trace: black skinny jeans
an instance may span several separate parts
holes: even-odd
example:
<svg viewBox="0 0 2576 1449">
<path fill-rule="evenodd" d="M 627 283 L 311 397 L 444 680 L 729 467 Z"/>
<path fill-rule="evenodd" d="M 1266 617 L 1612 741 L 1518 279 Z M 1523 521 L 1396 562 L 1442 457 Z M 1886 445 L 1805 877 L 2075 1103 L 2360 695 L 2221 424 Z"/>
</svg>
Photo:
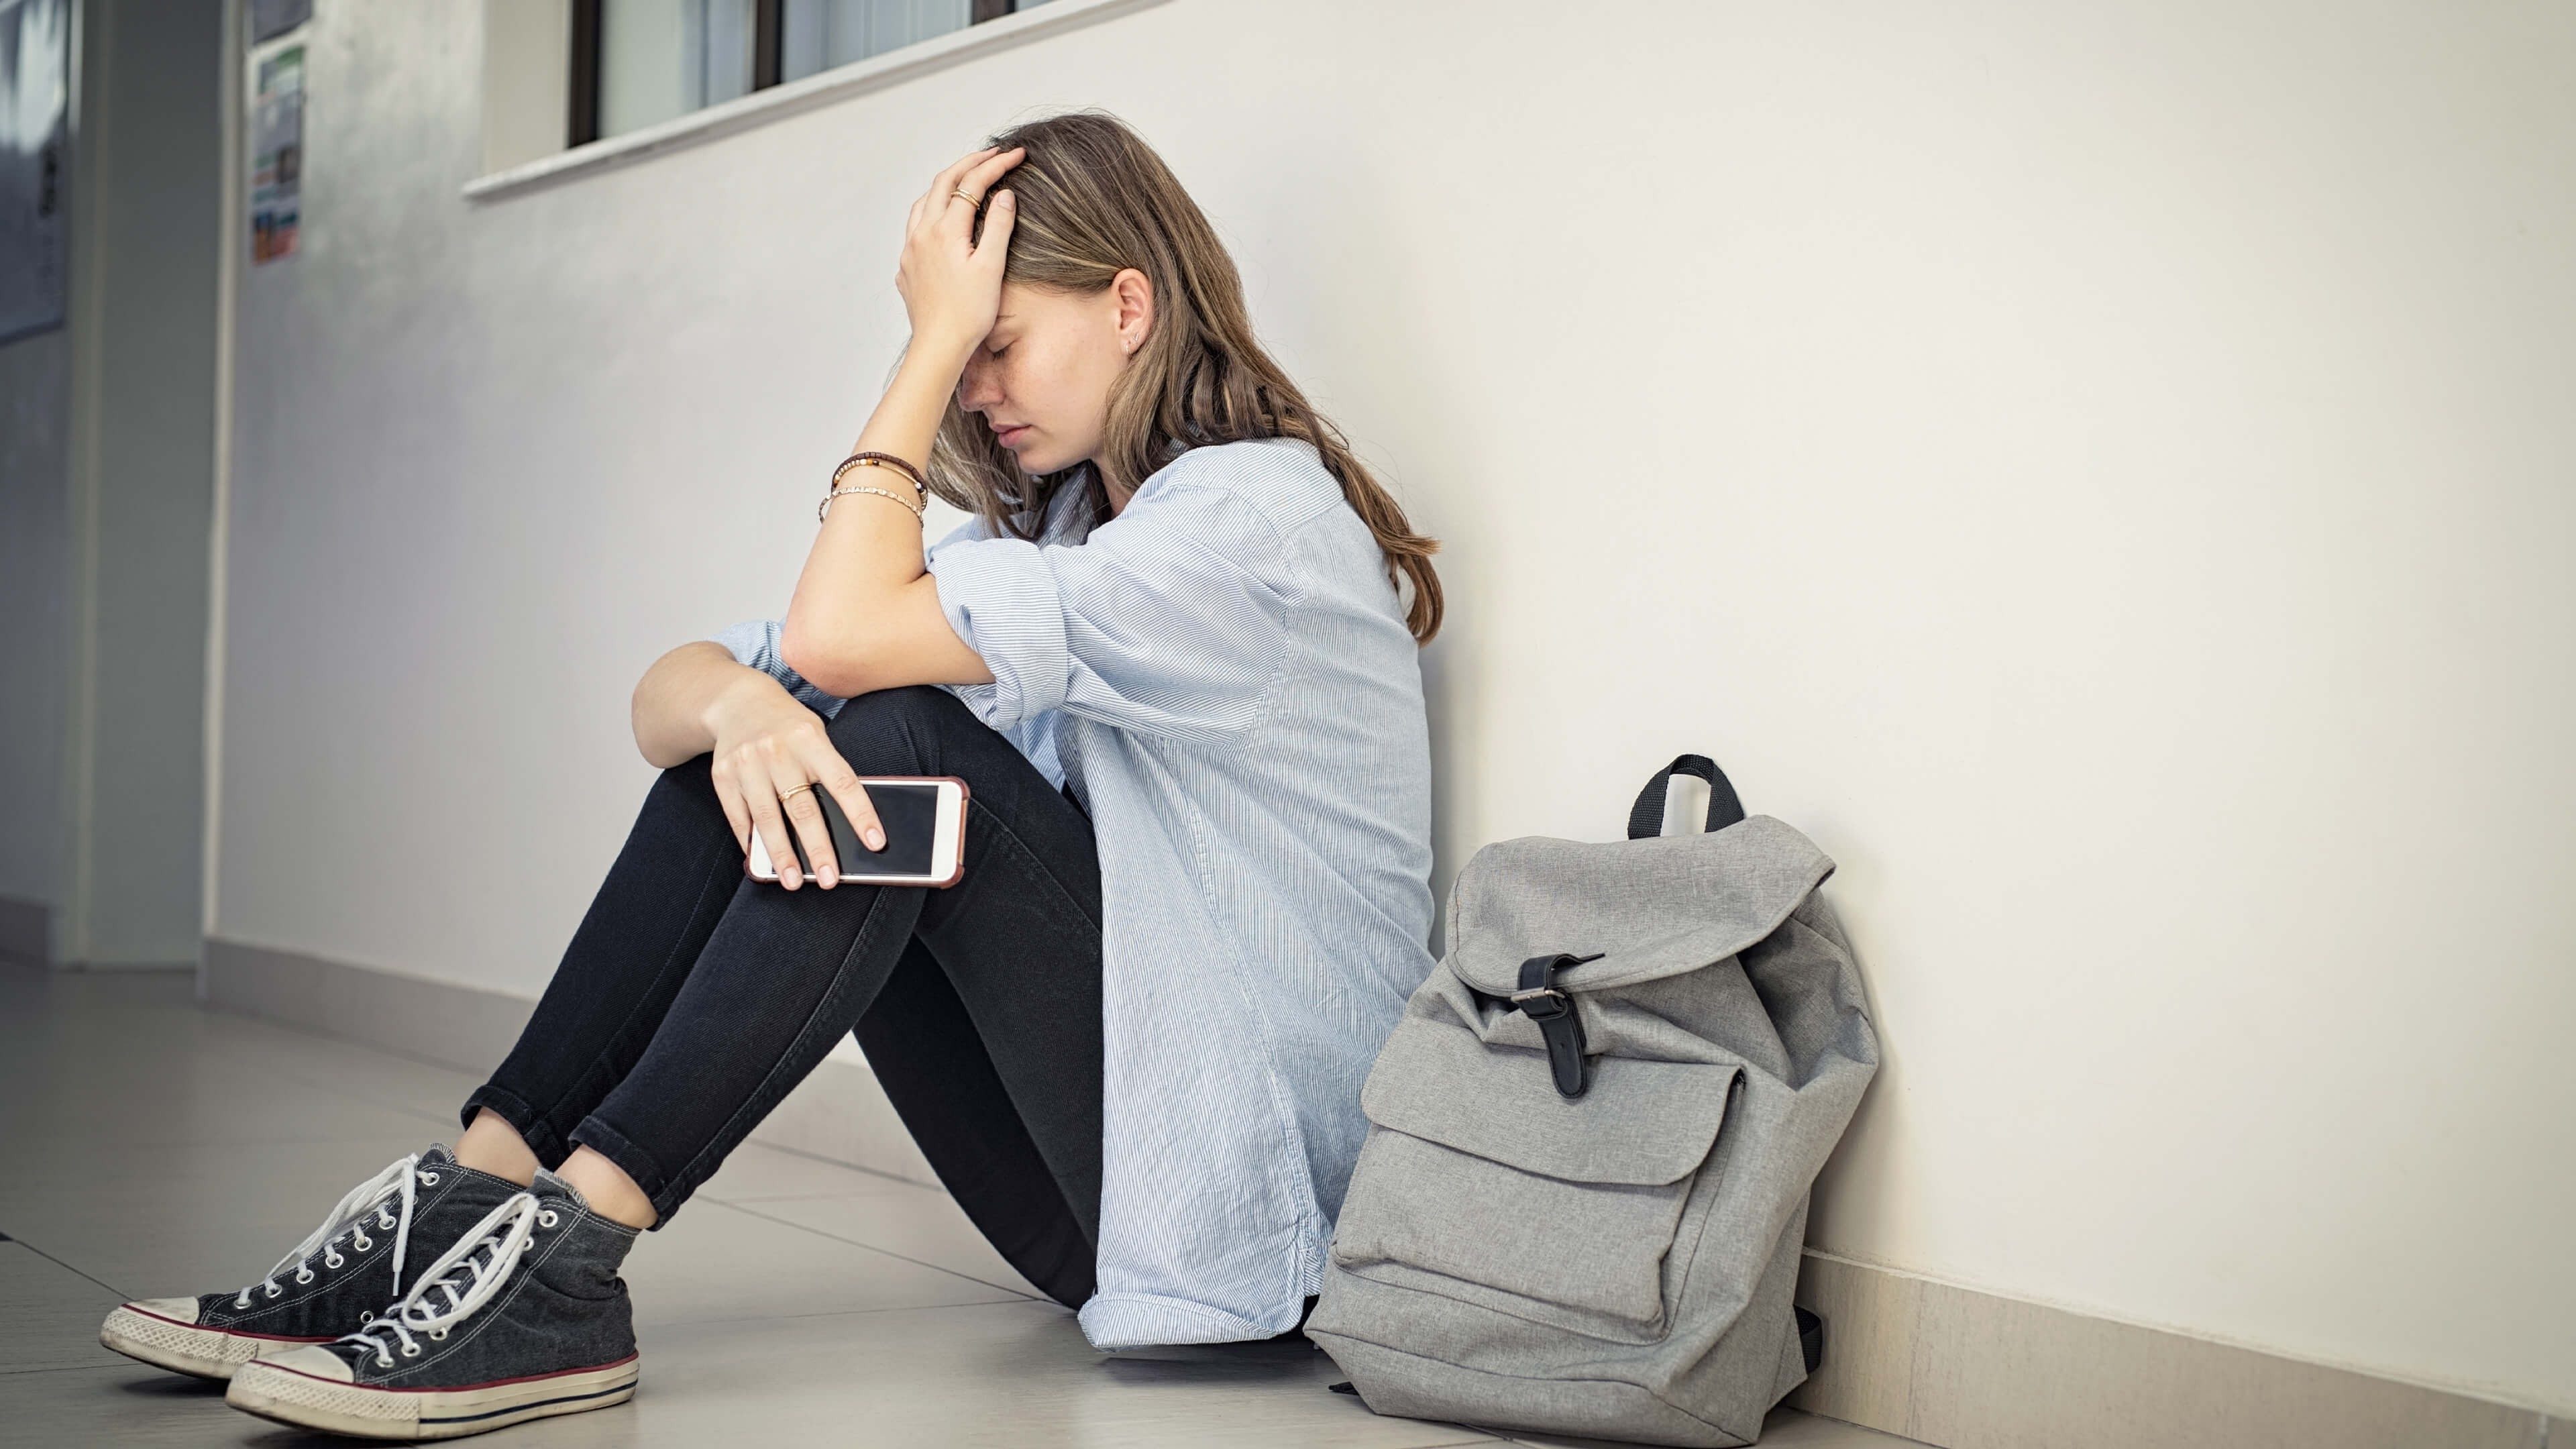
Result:
<svg viewBox="0 0 2576 1449">
<path fill-rule="evenodd" d="M 948 888 L 805 884 L 795 891 L 749 879 L 703 755 L 663 771 L 515 1048 L 461 1109 L 466 1125 L 485 1107 L 511 1123 L 549 1168 L 580 1144 L 602 1153 L 633 1178 L 665 1221 L 845 1032 L 854 1032 L 899 1116 L 961 1208 L 1018 1271 L 1072 1308 L 1092 1295 L 1102 1166 L 1101 884 L 1090 820 L 1002 737 L 947 691 L 919 685 L 856 696 L 827 725 L 832 743 L 860 775 L 958 775 L 970 785 L 962 881 Z"/>
</svg>

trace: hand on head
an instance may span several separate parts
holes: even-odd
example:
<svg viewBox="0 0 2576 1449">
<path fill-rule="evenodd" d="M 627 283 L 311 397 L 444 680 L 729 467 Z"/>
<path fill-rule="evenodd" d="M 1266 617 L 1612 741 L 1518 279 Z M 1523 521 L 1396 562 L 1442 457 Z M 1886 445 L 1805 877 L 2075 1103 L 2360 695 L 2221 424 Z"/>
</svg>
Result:
<svg viewBox="0 0 2576 1449">
<path fill-rule="evenodd" d="M 1025 156 L 1024 146 L 1004 151 L 985 146 L 938 172 L 929 189 L 912 204 L 896 280 L 916 338 L 958 348 L 972 348 L 992 329 L 999 306 L 1005 259 L 1015 216 L 1011 192 L 994 188 L 1006 172 Z M 974 219 L 979 209 L 986 212 L 980 239 L 974 235 Z"/>
</svg>

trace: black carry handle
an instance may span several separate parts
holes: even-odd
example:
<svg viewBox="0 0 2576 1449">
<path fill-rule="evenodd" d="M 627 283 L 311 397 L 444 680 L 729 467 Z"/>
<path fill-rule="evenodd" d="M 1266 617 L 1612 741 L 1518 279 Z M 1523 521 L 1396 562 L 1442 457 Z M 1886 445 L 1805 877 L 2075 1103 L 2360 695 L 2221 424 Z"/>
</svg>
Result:
<svg viewBox="0 0 2576 1449">
<path fill-rule="evenodd" d="M 1743 821 L 1747 815 L 1735 790 L 1723 771 L 1707 756 L 1685 753 L 1656 774 L 1639 795 L 1629 818 L 1628 837 L 1633 840 L 1661 835 L 1670 778 L 1677 773 L 1693 776 L 1709 783 L 1711 790 L 1705 829 L 1713 832 Z"/>
</svg>

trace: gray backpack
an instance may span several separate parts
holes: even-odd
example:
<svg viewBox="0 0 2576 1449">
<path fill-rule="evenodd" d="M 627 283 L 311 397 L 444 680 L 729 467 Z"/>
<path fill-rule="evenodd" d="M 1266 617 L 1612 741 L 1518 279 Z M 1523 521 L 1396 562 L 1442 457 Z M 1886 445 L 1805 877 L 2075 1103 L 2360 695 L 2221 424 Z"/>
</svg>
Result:
<svg viewBox="0 0 2576 1449">
<path fill-rule="evenodd" d="M 1814 1369 L 1822 1327 L 1792 1307 L 1811 1186 L 1877 1068 L 1878 1047 L 1847 939 L 1816 893 L 1834 864 L 1799 832 L 1771 817 L 1746 818 L 1730 784 L 1705 756 L 1683 756 L 1647 784 L 1623 841 L 1592 844 L 1531 835 L 1486 845 L 1466 864 L 1449 895 L 1446 957 L 1417 991 L 1367 1079 L 1360 1104 L 1372 1124 L 1338 1218 L 1318 1301 L 1306 1326 L 1374 1412 L 1494 1427 L 1711 1447 L 1754 1443 L 1767 1411 Z M 1656 835 L 1676 773 L 1710 782 L 1707 830 Z"/>
</svg>

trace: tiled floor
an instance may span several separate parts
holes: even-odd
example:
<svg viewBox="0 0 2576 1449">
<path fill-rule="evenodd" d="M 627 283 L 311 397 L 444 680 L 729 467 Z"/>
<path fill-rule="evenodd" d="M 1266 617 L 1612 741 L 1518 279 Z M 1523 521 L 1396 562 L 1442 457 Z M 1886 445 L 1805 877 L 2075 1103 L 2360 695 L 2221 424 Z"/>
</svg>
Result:
<svg viewBox="0 0 2576 1449">
<path fill-rule="evenodd" d="M 1378 1417 L 1323 1386 L 1341 1376 L 1310 1346 L 1241 1345 L 1147 1359 L 1090 1351 L 1069 1313 L 1042 1300 L 995 1255 L 941 1193 L 774 1149 L 748 1146 L 629 1261 L 646 1372 L 631 1405 L 495 1433 L 473 1442 L 495 1446 L 692 1445 L 1456 1445 L 1506 1442 L 1461 1425 Z M 402 1154 L 454 1136 L 453 1106 L 473 1083 L 461 1074 L 194 1006 L 183 974 L 53 974 L 0 960 L 0 1235 L 0 1445 L 324 1444 L 227 1409 L 218 1388 L 144 1368 L 97 1346 L 98 1322 L 120 1298 L 214 1291 L 254 1280 L 355 1182 Z M 1907 1441 L 1782 1411 L 1762 1442 L 1808 1449 L 1899 1449 Z"/>
</svg>

